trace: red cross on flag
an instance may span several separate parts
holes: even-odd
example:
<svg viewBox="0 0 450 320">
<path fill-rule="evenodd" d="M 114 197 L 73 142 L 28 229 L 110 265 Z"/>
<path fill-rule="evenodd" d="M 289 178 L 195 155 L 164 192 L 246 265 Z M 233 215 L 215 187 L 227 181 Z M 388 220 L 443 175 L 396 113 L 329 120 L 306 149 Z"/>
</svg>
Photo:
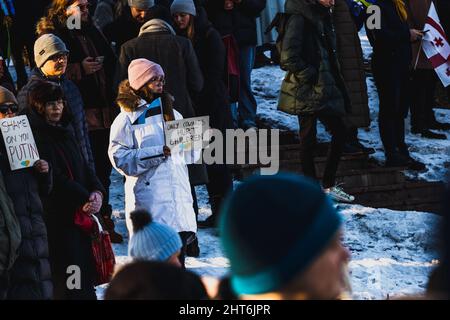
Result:
<svg viewBox="0 0 450 320">
<path fill-rule="evenodd" d="M 426 56 L 430 61 L 435 71 L 445 87 L 450 86 L 450 46 L 445 33 L 442 27 L 433 2 L 432 1 L 425 24 L 424 31 L 429 30 L 424 36 L 422 46 Z"/>
</svg>

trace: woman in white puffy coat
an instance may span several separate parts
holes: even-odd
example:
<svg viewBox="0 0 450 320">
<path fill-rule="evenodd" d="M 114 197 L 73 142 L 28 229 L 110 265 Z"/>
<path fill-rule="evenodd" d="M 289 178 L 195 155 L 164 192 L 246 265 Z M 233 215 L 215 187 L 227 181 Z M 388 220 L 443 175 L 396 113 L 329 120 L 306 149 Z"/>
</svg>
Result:
<svg viewBox="0 0 450 320">
<path fill-rule="evenodd" d="M 164 127 L 165 121 L 182 119 L 182 115 L 173 109 L 173 97 L 163 91 L 164 81 L 164 73 L 161 67 L 157 64 L 145 59 L 136 59 L 131 62 L 128 69 L 128 80 L 124 80 L 119 87 L 119 93 L 116 101 L 121 108 L 121 112 L 114 121 L 111 128 L 109 151 L 109 157 L 115 169 L 126 177 L 125 188 L 125 207 L 128 232 L 132 236 L 132 226 L 129 216 L 132 211 L 138 208 L 142 208 L 150 211 L 155 221 L 171 226 L 179 233 L 183 241 L 184 249 L 187 244 L 194 239 L 197 228 L 187 167 L 183 152 L 171 154 L 170 149 L 165 146 Z M 180 258 L 184 261 L 183 250 Z"/>
</svg>

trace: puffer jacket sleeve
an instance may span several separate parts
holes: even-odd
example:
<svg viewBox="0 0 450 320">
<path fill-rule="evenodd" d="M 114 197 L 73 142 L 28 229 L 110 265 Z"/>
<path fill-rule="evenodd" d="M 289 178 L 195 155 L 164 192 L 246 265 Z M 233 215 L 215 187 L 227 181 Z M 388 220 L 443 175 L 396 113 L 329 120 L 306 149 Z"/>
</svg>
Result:
<svg viewBox="0 0 450 320">
<path fill-rule="evenodd" d="M 314 77 L 318 72 L 315 67 L 309 64 L 302 58 L 302 54 L 304 51 L 305 44 L 303 40 L 304 39 L 303 35 L 305 27 L 305 18 L 301 15 L 292 15 L 289 19 L 286 28 L 286 30 L 282 44 L 280 63 L 281 68 L 286 71 L 293 73 L 297 76 L 303 76 L 308 79 Z"/>
<path fill-rule="evenodd" d="M 133 133 L 131 129 L 131 125 L 128 118 L 122 114 L 116 118 L 111 127 L 110 140 L 108 154 L 111 162 L 115 169 L 124 175 L 137 177 L 150 169 L 159 165 L 164 161 L 163 150 L 163 146 L 156 146 L 139 148 L 134 144 L 133 137 Z"/>
</svg>

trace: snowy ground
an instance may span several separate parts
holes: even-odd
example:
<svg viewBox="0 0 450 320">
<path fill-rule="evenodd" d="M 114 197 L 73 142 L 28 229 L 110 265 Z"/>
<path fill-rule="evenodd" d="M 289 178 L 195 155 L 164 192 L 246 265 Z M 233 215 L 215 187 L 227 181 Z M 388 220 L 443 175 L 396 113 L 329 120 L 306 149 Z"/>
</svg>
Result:
<svg viewBox="0 0 450 320">
<path fill-rule="evenodd" d="M 347 205 L 339 208 L 346 219 L 344 241 L 352 253 L 352 258 L 349 266 L 351 276 L 352 296 L 356 299 L 380 299 L 407 294 L 421 294 L 426 286 L 429 273 L 437 262 L 437 232 L 440 219 L 435 215 L 428 213 L 391 211 L 393 210 L 367 208 L 357 205 Z M 253 86 L 258 102 L 258 115 L 277 128 L 284 130 L 298 131 L 298 122 L 296 117 L 285 114 L 276 110 L 278 93 L 284 74 L 277 66 L 253 70 Z M 427 172 L 420 174 L 420 178 L 430 180 L 442 180 L 449 163 L 448 156 L 450 149 L 450 141 L 429 140 L 410 134 L 408 123 L 407 141 L 411 147 L 411 154 L 427 164 Z M 220 277 L 226 274 L 229 265 L 221 250 L 219 238 L 215 229 L 199 230 L 201 253 L 200 258 L 187 258 L 187 267 L 201 275 Z M 369 90 L 372 125 L 366 130 L 360 129 L 359 136 L 363 143 L 376 149 L 374 157 L 380 161 L 384 160 L 377 126 L 378 98 L 372 78 L 368 77 L 367 82 Z M 116 173 L 112 193 L 112 199 L 119 230 L 126 235 L 126 229 L 123 219 L 123 188 L 120 177 Z M 197 187 L 201 219 L 205 218 L 211 213 L 207 200 L 207 193 L 204 187 Z M 119 263 L 126 261 L 126 243 L 114 246 Z M 450 122 L 450 110 L 436 109 L 438 120 Z M 365 35 L 361 34 L 362 45 L 366 56 L 370 54 L 370 46 Z M 321 125 L 319 131 L 319 140 L 328 140 L 329 136 Z M 102 295 L 101 289 L 98 295 Z"/>
<path fill-rule="evenodd" d="M 386 209 L 377 209 L 367 208 L 357 205 L 346 205 L 339 208 L 346 219 L 345 225 L 344 242 L 353 254 L 350 264 L 352 295 L 354 299 L 380 299 L 407 294 L 419 294 L 423 291 L 427 282 L 428 275 L 436 261 L 437 256 L 437 233 L 439 218 L 435 215 L 427 213 L 394 211 Z M 200 229 L 198 234 L 200 242 L 201 254 L 200 258 L 187 258 L 187 267 L 198 274 L 217 277 L 221 277 L 227 273 L 228 267 L 228 261 L 224 256 L 221 249 L 216 229 Z M 113 185 L 111 199 L 118 229 L 122 234 L 127 235 L 124 219 L 123 188 L 120 177 L 116 172 L 113 176 Z M 211 213 L 207 200 L 206 187 L 197 187 L 200 210 L 200 219 L 204 219 Z M 118 264 L 127 262 L 127 248 L 128 238 L 124 243 L 119 245 L 113 245 Z M 98 296 L 102 297 L 105 286 L 98 289 Z"/>
</svg>

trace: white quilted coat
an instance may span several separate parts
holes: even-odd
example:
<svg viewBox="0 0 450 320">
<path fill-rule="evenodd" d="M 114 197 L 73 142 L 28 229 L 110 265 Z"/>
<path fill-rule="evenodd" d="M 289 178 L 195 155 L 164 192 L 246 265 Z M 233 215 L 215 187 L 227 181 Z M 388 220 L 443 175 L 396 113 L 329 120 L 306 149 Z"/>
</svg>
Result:
<svg viewBox="0 0 450 320">
<path fill-rule="evenodd" d="M 187 231 L 196 232 L 197 230 L 187 166 L 183 153 L 173 154 L 165 159 L 163 155 L 164 138 L 163 121 L 160 104 L 162 100 L 158 99 L 148 105 L 143 99 L 141 105 L 132 112 L 122 110 L 113 123 L 111 129 L 109 149 L 108 153 L 111 162 L 116 170 L 126 177 L 125 188 L 125 206 L 127 227 L 131 237 L 132 234 L 132 225 L 128 215 L 137 208 L 147 209 L 152 215 L 155 221 L 171 226 L 178 232 Z M 183 119 L 180 113 L 174 110 L 175 120 Z"/>
</svg>

